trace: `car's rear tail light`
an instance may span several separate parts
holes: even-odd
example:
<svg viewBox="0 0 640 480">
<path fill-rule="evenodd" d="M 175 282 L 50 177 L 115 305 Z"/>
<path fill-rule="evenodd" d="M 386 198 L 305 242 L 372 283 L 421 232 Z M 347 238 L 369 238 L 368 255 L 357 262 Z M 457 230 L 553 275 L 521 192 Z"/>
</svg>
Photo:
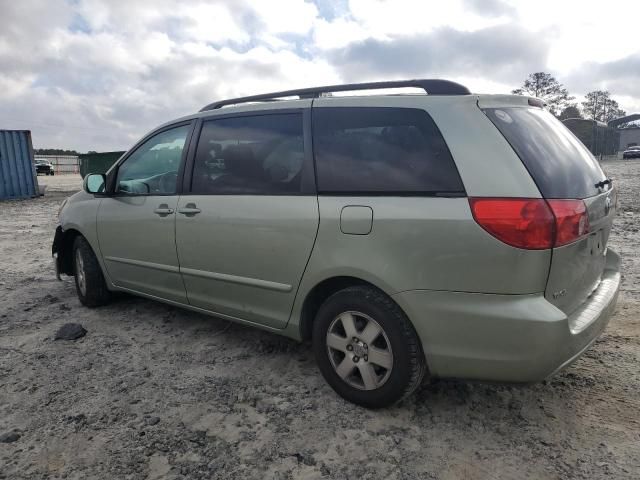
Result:
<svg viewBox="0 0 640 480">
<path fill-rule="evenodd" d="M 503 242 L 518 248 L 536 250 L 552 248 L 573 242 L 588 232 L 588 219 L 585 205 L 582 200 L 551 200 L 519 198 L 469 198 L 472 213 L 477 223 L 489 233 Z"/>
<path fill-rule="evenodd" d="M 492 235 L 507 244 L 524 249 L 545 249 L 552 248 L 554 229 L 554 217 L 547 203 L 541 199 L 491 198 L 469 198 L 471 209 L 476 222 Z"/>
<path fill-rule="evenodd" d="M 555 199 L 547 201 L 556 219 L 556 230 L 554 246 L 562 246 L 573 242 L 588 233 L 589 229 L 588 215 L 584 201 L 580 200 L 566 200 Z"/>
</svg>

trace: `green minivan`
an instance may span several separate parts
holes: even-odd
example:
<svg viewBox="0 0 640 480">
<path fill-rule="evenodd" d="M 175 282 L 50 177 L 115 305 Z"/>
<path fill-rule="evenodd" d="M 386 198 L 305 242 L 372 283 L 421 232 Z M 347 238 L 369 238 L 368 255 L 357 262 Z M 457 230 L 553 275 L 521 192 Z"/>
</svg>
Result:
<svg viewBox="0 0 640 480">
<path fill-rule="evenodd" d="M 57 274 L 74 275 L 79 300 L 89 308 L 105 304 L 113 291 L 123 291 L 312 342 L 319 369 L 332 388 L 347 400 L 372 408 L 387 406 L 410 394 L 426 375 L 509 382 L 539 382 L 578 358 L 600 335 L 614 310 L 620 283 L 619 256 L 606 246 L 617 206 L 615 188 L 585 146 L 533 98 L 509 95 L 475 95 L 462 85 L 444 80 L 412 80 L 311 88 L 225 100 L 208 105 L 198 113 L 167 123 L 148 134 L 103 174 L 86 175 L 83 190 L 69 198 L 62 207 L 53 246 Z M 410 87 L 424 93 L 345 95 L 338 92 Z"/>
</svg>

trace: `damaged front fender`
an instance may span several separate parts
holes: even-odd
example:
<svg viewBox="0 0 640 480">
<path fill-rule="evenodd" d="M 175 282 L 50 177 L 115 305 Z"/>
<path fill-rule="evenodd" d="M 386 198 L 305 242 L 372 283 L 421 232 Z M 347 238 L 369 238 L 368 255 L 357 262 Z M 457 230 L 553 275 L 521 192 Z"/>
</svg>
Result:
<svg viewBox="0 0 640 480">
<path fill-rule="evenodd" d="M 63 249 L 64 233 L 61 226 L 57 226 L 55 233 L 53 242 L 52 247 L 52 256 L 54 259 L 56 278 L 61 281 L 61 273 L 63 265 L 62 263 L 63 257 Z"/>
</svg>

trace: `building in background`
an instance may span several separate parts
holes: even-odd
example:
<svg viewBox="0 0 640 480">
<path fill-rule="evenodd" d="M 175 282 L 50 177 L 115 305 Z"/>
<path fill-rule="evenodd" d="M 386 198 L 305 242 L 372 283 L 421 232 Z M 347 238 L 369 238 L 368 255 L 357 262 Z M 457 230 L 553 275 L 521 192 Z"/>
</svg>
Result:
<svg viewBox="0 0 640 480">
<path fill-rule="evenodd" d="M 619 142 L 618 151 L 621 152 L 631 146 L 640 145 L 640 125 L 636 122 L 640 121 L 640 113 L 636 113 L 614 119 L 608 122 L 608 126 L 617 128 L 620 135 Z"/>
<path fill-rule="evenodd" d="M 631 127 L 618 130 L 620 134 L 619 150 L 623 151 L 629 147 L 632 146 L 640 145 L 640 126 L 635 127 Z"/>
<path fill-rule="evenodd" d="M 34 162 L 31 132 L 26 130 L 0 130 L 0 200 L 34 197 L 39 194 L 39 190 Z"/>
</svg>

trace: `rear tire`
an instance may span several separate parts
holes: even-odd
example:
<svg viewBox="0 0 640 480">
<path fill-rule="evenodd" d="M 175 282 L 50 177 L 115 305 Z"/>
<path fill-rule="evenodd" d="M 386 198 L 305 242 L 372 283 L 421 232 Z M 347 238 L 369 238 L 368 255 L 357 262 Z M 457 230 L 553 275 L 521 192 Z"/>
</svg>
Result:
<svg viewBox="0 0 640 480">
<path fill-rule="evenodd" d="M 76 289 L 79 300 L 84 305 L 91 308 L 104 305 L 109 302 L 111 295 L 108 289 L 99 263 L 91 247 L 84 237 L 79 236 L 74 240 L 73 251 L 73 259 Z"/>
<path fill-rule="evenodd" d="M 412 393 L 420 384 L 426 372 L 426 364 L 420 341 L 410 321 L 396 303 L 379 290 L 366 286 L 353 286 L 337 292 L 327 299 L 319 309 L 314 323 L 312 340 L 315 357 L 321 372 L 328 383 L 339 395 L 349 401 L 367 408 L 382 408 L 393 404 Z"/>
</svg>

